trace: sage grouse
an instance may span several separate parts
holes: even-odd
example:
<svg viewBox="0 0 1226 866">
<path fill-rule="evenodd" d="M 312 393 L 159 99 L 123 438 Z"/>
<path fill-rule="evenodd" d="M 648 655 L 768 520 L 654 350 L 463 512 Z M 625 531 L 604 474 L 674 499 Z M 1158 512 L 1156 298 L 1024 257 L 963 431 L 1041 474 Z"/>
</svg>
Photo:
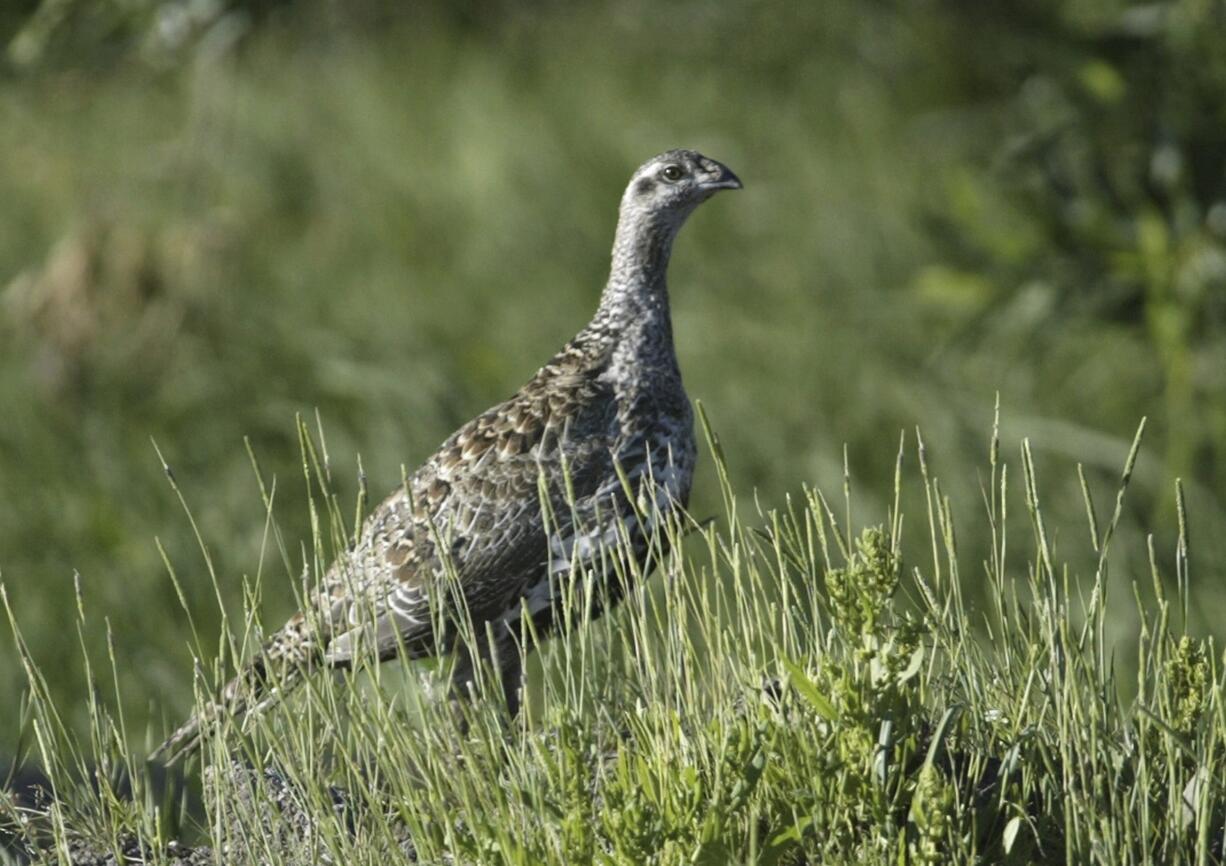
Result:
<svg viewBox="0 0 1226 866">
<path fill-rule="evenodd" d="M 669 511 L 687 505 L 696 454 L 692 414 L 675 356 L 665 275 L 675 235 L 692 211 L 718 191 L 742 186 L 729 168 L 692 150 L 671 150 L 652 159 L 635 171 L 621 201 L 610 275 L 593 319 L 515 395 L 462 426 L 395 492 L 371 513 L 356 544 L 330 568 L 307 610 L 292 617 L 202 715 L 191 718 L 153 754 L 169 762 L 198 748 L 204 727 L 224 713 L 240 716 L 269 704 L 314 667 L 348 667 L 361 653 L 384 660 L 402 654 L 414 659 L 453 649 L 458 655 L 452 680 L 453 698 L 467 696 L 478 665 L 490 661 L 498 670 L 511 715 L 518 711 L 522 663 L 519 639 L 525 611 L 540 634 L 550 626 L 563 578 L 615 546 L 646 564 L 652 530 Z M 462 612 L 478 639 L 465 643 L 440 631 L 440 607 Z M 605 579 L 603 603 L 615 602 L 621 590 Z M 474 660 L 470 645 L 484 646 Z"/>
</svg>

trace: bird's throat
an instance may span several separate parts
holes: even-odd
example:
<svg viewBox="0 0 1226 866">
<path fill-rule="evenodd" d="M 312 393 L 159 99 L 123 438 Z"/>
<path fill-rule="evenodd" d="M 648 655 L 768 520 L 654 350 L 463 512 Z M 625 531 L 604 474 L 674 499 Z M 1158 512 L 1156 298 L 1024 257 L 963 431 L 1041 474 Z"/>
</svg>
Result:
<svg viewBox="0 0 1226 866">
<path fill-rule="evenodd" d="M 609 280 L 602 295 L 597 317 L 620 331 L 655 332 L 671 340 L 670 314 L 666 275 L 677 226 L 659 224 L 638 214 L 638 219 L 624 215 L 619 223 L 614 246 Z"/>
</svg>

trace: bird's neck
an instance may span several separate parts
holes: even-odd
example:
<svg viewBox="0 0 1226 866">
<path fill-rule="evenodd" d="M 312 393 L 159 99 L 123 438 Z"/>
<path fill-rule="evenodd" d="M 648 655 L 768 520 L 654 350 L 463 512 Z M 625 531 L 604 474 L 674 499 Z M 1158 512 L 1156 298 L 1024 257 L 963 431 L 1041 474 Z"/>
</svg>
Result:
<svg viewBox="0 0 1226 866">
<path fill-rule="evenodd" d="M 623 213 L 618 226 L 613 250 L 610 276 L 592 324 L 620 343 L 629 342 L 637 344 L 644 350 L 659 349 L 672 353 L 672 335 L 666 273 L 677 226 L 662 225 L 648 216 Z"/>
</svg>

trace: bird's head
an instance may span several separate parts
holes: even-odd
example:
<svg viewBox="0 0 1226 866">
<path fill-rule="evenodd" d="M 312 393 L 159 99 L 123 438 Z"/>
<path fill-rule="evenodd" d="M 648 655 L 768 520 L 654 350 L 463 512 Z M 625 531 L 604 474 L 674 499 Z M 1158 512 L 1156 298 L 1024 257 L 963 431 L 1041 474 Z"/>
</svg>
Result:
<svg viewBox="0 0 1226 866">
<path fill-rule="evenodd" d="M 643 164 L 634 174 L 623 197 L 621 207 L 623 217 L 647 217 L 652 223 L 676 229 L 697 206 L 720 190 L 741 188 L 742 184 L 735 174 L 724 165 L 693 150 L 677 149 L 660 154 Z"/>
</svg>

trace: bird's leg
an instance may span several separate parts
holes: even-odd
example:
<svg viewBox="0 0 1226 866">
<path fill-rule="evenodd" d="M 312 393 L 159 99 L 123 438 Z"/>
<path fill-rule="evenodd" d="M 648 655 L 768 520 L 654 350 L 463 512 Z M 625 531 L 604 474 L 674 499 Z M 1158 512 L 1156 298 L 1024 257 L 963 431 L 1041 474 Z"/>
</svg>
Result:
<svg viewBox="0 0 1226 866">
<path fill-rule="evenodd" d="M 449 705 L 454 719 L 461 734 L 466 734 L 468 730 L 468 708 L 475 696 L 476 682 L 476 666 L 473 656 L 467 645 L 462 642 L 453 652 L 454 660 L 450 678 L 448 697 Z"/>
<path fill-rule="evenodd" d="M 517 716 L 521 705 L 524 682 L 522 653 L 513 640 L 504 640 L 497 647 L 496 657 L 508 716 L 513 721 Z"/>
<path fill-rule="evenodd" d="M 479 670 L 487 676 L 497 675 L 501 683 L 502 691 L 509 717 L 515 718 L 520 708 L 523 683 L 522 658 L 520 651 L 514 640 L 507 638 L 497 640 L 487 634 L 487 639 L 480 641 L 480 654 L 474 653 L 472 648 L 463 643 L 456 648 L 454 666 L 450 677 L 449 701 L 462 728 L 467 728 L 466 713 L 467 706 L 477 697 Z"/>
</svg>

